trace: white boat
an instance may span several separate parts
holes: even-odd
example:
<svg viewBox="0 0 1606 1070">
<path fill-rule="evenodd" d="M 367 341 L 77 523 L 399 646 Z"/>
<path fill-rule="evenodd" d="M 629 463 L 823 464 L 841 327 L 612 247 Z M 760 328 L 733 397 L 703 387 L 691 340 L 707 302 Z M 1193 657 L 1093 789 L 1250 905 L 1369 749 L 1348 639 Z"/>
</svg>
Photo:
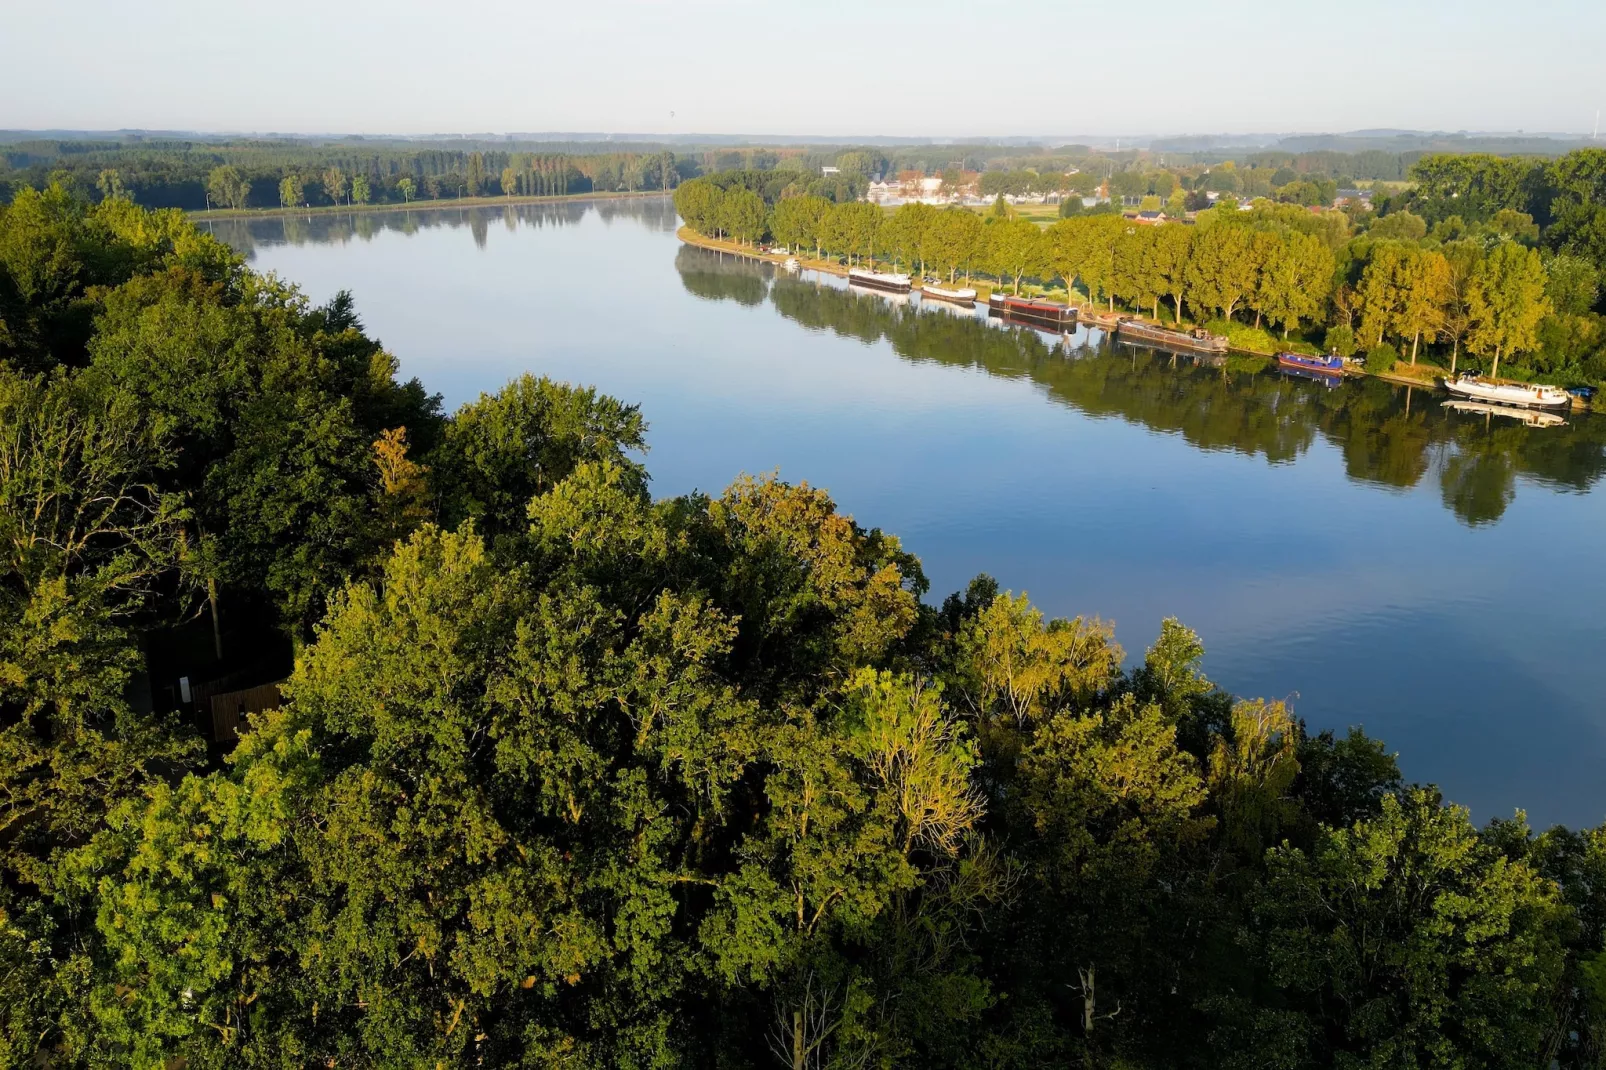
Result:
<svg viewBox="0 0 1606 1070">
<path fill-rule="evenodd" d="M 1565 426 L 1567 420 L 1554 413 L 1528 408 L 1520 408 L 1481 402 L 1450 400 L 1443 403 L 1444 407 L 1453 411 L 1470 414 L 1492 415 L 1516 420 L 1531 428 L 1544 428 Z"/>
<path fill-rule="evenodd" d="M 922 287 L 922 296 L 962 304 L 973 304 L 977 297 L 977 290 L 969 288 L 945 288 L 927 284 Z"/>
<path fill-rule="evenodd" d="M 880 273 L 858 268 L 849 268 L 848 279 L 850 283 L 868 287 L 897 292 L 909 292 L 913 283 L 910 275 L 902 273 Z"/>
<path fill-rule="evenodd" d="M 1504 383 L 1486 380 L 1474 375 L 1464 375 L 1453 381 L 1445 380 L 1444 385 L 1453 396 L 1479 402 L 1526 408 L 1545 408 L 1566 407 L 1571 405 L 1571 396 L 1563 388 L 1536 384 Z"/>
</svg>

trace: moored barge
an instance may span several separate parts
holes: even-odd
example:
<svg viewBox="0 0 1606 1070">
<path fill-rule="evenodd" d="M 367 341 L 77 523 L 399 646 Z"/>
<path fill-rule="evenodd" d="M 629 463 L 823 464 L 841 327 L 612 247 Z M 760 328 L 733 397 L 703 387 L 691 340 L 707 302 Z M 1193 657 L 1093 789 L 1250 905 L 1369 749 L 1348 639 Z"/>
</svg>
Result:
<svg viewBox="0 0 1606 1070">
<path fill-rule="evenodd" d="M 903 273 L 880 273 L 857 268 L 850 268 L 847 275 L 849 283 L 861 286 L 897 293 L 909 293 L 912 285 L 911 276 Z"/>
<path fill-rule="evenodd" d="M 1444 385 L 1451 395 L 1461 399 L 1492 404 L 1528 408 L 1555 408 L 1571 406 L 1572 396 L 1563 388 L 1546 385 L 1495 381 L 1468 374 L 1453 381 L 1446 379 Z"/>
<path fill-rule="evenodd" d="M 969 288 L 947 288 L 931 285 L 924 285 L 921 290 L 923 297 L 966 306 L 973 306 L 977 296 L 977 291 Z"/>
<path fill-rule="evenodd" d="M 1335 354 L 1312 356 L 1290 352 L 1280 352 L 1275 355 L 1278 364 L 1287 368 L 1316 373 L 1323 376 L 1342 377 L 1344 373 L 1343 358 Z"/>
<path fill-rule="evenodd" d="M 989 296 L 989 313 L 1025 322 L 1035 326 L 1047 327 L 1057 330 L 1070 330 L 1076 326 L 1077 309 L 1073 306 L 1051 301 L 1008 296 L 995 292 Z"/>
<path fill-rule="evenodd" d="M 1116 339 L 1120 342 L 1182 352 L 1195 353 L 1226 354 L 1229 343 L 1225 337 L 1212 334 L 1201 327 L 1185 331 L 1167 328 L 1133 319 L 1121 319 L 1115 331 Z"/>
</svg>

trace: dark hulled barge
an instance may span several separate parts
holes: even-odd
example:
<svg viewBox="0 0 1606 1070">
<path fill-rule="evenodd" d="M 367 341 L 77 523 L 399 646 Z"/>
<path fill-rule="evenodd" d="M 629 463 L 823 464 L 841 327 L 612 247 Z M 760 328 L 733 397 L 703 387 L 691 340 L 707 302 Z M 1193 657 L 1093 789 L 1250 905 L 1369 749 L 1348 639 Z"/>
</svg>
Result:
<svg viewBox="0 0 1606 1070">
<path fill-rule="evenodd" d="M 1059 331 L 1067 331 L 1076 327 L 1077 309 L 1073 306 L 1051 301 L 1007 296 L 996 292 L 989 296 L 989 314 L 1015 320 L 1036 327 L 1044 327 Z"/>
<path fill-rule="evenodd" d="M 1116 341 L 1125 343 L 1187 353 L 1226 354 L 1229 343 L 1225 337 L 1213 334 L 1201 327 L 1188 330 L 1176 330 L 1132 319 L 1121 319 L 1115 330 Z"/>
</svg>

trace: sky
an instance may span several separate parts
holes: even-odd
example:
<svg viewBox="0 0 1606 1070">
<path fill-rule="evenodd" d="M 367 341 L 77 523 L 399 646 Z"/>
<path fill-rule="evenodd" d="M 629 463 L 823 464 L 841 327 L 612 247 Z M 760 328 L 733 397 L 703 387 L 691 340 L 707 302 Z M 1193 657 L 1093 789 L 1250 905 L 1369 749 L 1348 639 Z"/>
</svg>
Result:
<svg viewBox="0 0 1606 1070">
<path fill-rule="evenodd" d="M 857 0 L 774 3 L 769 0 L 521 0 L 478 0 L 456 5 L 429 0 L 284 0 L 247 4 L 200 0 L 0 0 L 0 128 L 394 134 L 563 131 L 864 136 L 1168 135 L 1200 133 L 1333 132 L 1372 128 L 1589 133 L 1606 101 L 1606 2 L 1596 0 L 1366 0 L 1318 4 L 1295 0 L 1151 0 L 1141 5 L 1039 0 Z"/>
</svg>

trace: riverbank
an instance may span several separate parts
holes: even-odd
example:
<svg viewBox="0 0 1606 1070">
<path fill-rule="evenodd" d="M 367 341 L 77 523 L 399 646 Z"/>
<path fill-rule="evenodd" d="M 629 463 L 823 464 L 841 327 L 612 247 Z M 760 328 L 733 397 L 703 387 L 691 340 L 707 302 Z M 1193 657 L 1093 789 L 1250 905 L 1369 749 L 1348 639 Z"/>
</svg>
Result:
<svg viewBox="0 0 1606 1070">
<path fill-rule="evenodd" d="M 541 196 L 487 196 L 413 201 L 401 203 L 299 207 L 191 210 L 186 213 L 190 219 L 200 220 L 341 214 L 394 211 L 429 210 L 568 202 L 584 200 L 632 199 L 669 196 L 664 190 L 625 192 L 595 192 Z"/>
<path fill-rule="evenodd" d="M 771 253 L 735 242 L 711 239 L 682 224 L 676 234 L 681 242 L 695 247 L 781 266 L 789 259 L 796 259 L 802 268 L 821 271 L 844 278 L 849 270 L 834 259 L 820 259 L 792 254 Z M 1439 389 L 1439 381 L 1447 372 L 1435 365 L 1425 364 L 1414 366 L 1401 363 L 1389 372 L 1370 372 L 1354 366 L 1347 366 L 1344 375 L 1354 377 L 1372 376 L 1395 384 L 1431 389 Z M 1235 323 L 1223 331 L 1219 322 L 1204 325 L 1210 330 L 1228 335 L 1230 354 L 1274 359 L 1280 347 L 1274 342 L 1264 348 L 1246 343 L 1245 333 L 1266 334 L 1258 329 Z M 1106 313 L 1096 309 L 1089 315 L 1087 302 L 1070 301 L 1078 309 L 1079 321 L 1108 329 Z M 996 287 L 979 279 L 964 283 L 978 292 L 978 302 L 985 304 Z M 1039 287 L 1026 287 L 1023 295 L 1063 299 L 1063 291 Z M 1316 349 L 1308 344 L 1283 343 L 1290 350 L 1314 354 Z M 1582 399 L 1574 399 L 1573 411 L 1588 411 L 1593 407 Z M 921 288 L 917 283 L 911 289 L 917 293 Z M 1174 325 L 1161 322 L 1166 328 Z"/>
<path fill-rule="evenodd" d="M 841 277 L 847 277 L 849 269 L 834 259 L 819 259 L 795 253 L 786 254 L 770 253 L 734 242 L 708 238 L 685 225 L 681 225 L 676 234 L 683 243 L 699 248 L 782 266 L 789 259 L 797 259 L 801 268 L 829 273 Z M 985 303 L 995 288 L 991 284 L 977 280 L 965 280 L 962 285 L 977 290 L 979 302 Z M 911 287 L 912 292 L 921 292 L 922 286 L 916 281 Z M 865 270 L 877 270 L 872 265 Z"/>
</svg>

